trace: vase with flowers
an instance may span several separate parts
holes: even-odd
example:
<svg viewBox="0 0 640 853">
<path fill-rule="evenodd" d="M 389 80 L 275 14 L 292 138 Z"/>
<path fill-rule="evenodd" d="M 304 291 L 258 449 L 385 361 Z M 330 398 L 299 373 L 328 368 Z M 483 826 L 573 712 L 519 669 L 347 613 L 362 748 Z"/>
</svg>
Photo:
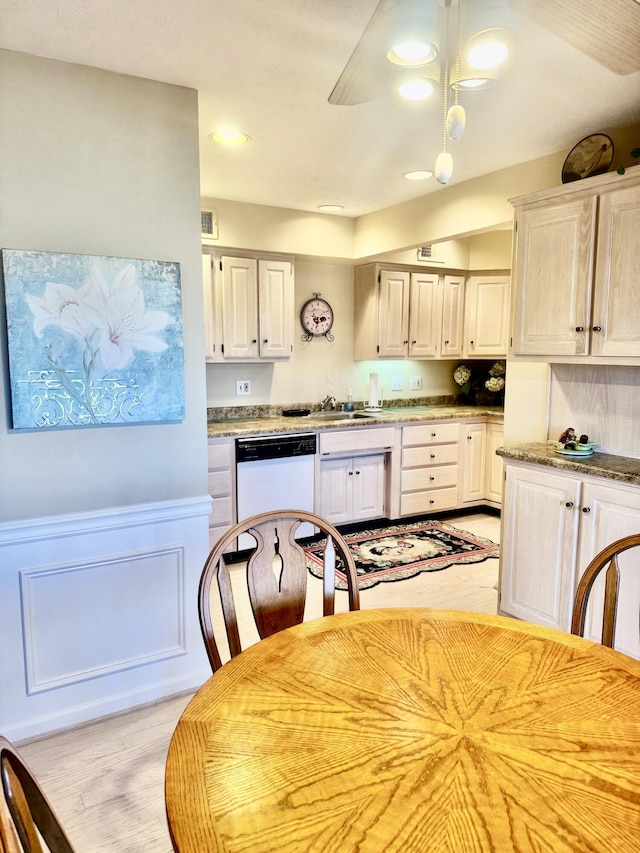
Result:
<svg viewBox="0 0 640 853">
<path fill-rule="evenodd" d="M 454 370 L 453 375 L 454 380 L 459 387 L 466 403 L 470 405 L 503 406 L 506 380 L 506 361 L 500 360 L 488 365 L 484 363 L 459 364 Z"/>
</svg>

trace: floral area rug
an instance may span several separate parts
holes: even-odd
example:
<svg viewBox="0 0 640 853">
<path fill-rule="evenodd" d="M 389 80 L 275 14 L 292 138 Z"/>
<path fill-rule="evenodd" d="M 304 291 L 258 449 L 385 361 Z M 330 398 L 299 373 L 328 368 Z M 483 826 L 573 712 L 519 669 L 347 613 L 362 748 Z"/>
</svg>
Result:
<svg viewBox="0 0 640 853">
<path fill-rule="evenodd" d="M 343 534 L 352 552 L 356 564 L 360 591 L 384 582 L 393 582 L 411 578 L 423 572 L 441 571 L 456 564 L 475 563 L 499 556 L 499 545 L 487 539 L 476 536 L 439 521 L 423 521 Z M 321 549 L 316 545 L 310 545 L 306 549 L 308 569 L 314 577 L 322 577 Z M 346 589 L 345 577 L 338 559 L 336 583 L 338 589 Z"/>
</svg>

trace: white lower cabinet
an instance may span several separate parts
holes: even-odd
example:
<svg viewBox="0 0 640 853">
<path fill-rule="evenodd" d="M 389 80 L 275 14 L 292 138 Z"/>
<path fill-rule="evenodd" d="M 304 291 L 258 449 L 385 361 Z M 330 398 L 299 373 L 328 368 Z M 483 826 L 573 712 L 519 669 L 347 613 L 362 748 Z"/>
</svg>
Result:
<svg viewBox="0 0 640 853">
<path fill-rule="evenodd" d="M 228 531 L 235 522 L 235 459 L 234 440 L 230 438 L 208 439 L 208 490 L 212 500 L 212 510 L 209 523 L 209 542 L 211 548 L 217 543 L 218 539 Z"/>
<path fill-rule="evenodd" d="M 402 427 L 402 439 L 400 485 L 400 516 L 408 516 L 457 508 L 459 501 L 459 447 L 460 423 L 451 421 L 444 423 L 432 423 Z"/>
<path fill-rule="evenodd" d="M 462 485 L 462 503 L 475 503 L 483 500 L 485 496 L 486 472 L 486 423 L 464 422 L 461 429 Z"/>
<path fill-rule="evenodd" d="M 518 618 L 570 632 L 574 595 L 578 581 L 591 559 L 612 541 L 640 530 L 640 489 L 600 478 L 583 476 L 524 464 L 507 462 L 500 560 L 500 611 Z M 633 564 L 639 558 L 631 551 L 620 557 L 621 582 L 615 648 L 640 659 L 639 603 L 640 599 L 640 573 Z M 602 582 L 598 581 L 592 593 L 586 628 L 586 637 L 599 642 L 602 607 Z"/>
<path fill-rule="evenodd" d="M 486 445 L 487 449 L 486 458 L 485 491 L 485 500 L 492 505 L 501 506 L 504 478 L 504 467 L 502 458 L 495 451 L 504 445 L 504 424 L 490 421 L 486 425 Z"/>
<path fill-rule="evenodd" d="M 333 524 L 341 524 L 383 517 L 385 512 L 385 454 L 375 454 L 344 458 L 330 459 L 321 463 L 321 514 Z"/>
</svg>

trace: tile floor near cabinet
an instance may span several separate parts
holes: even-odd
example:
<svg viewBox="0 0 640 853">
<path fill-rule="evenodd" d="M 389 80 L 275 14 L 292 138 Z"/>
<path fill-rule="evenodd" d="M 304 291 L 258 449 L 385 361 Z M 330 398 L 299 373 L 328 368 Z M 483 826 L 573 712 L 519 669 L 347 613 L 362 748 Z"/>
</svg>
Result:
<svg viewBox="0 0 640 853">
<path fill-rule="evenodd" d="M 115 717 L 103 720 L 20 746 L 20 751 L 39 779 L 78 853 L 171 853 L 172 847 L 167 828 L 164 803 L 164 768 L 169 741 L 179 718 L 192 695 L 185 695 Z M 481 563 L 463 565 L 439 572 L 424 573 L 414 578 L 396 583 L 384 583 L 361 593 L 361 608 L 420 606 L 496 614 L 497 605 L 498 559 L 490 558 Z M 500 519 L 494 515 L 479 513 L 444 519 L 449 524 L 499 543 Z"/>
</svg>

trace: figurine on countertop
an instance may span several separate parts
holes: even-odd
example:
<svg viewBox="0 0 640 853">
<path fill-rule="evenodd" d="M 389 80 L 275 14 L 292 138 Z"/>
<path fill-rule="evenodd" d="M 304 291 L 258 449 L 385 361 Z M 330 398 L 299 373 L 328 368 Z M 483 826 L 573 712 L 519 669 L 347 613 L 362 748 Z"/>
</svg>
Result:
<svg viewBox="0 0 640 853">
<path fill-rule="evenodd" d="M 558 443 L 566 446 L 567 442 L 573 442 L 574 444 L 577 440 L 576 434 L 574 428 L 569 427 L 565 430 L 558 439 Z"/>
</svg>

